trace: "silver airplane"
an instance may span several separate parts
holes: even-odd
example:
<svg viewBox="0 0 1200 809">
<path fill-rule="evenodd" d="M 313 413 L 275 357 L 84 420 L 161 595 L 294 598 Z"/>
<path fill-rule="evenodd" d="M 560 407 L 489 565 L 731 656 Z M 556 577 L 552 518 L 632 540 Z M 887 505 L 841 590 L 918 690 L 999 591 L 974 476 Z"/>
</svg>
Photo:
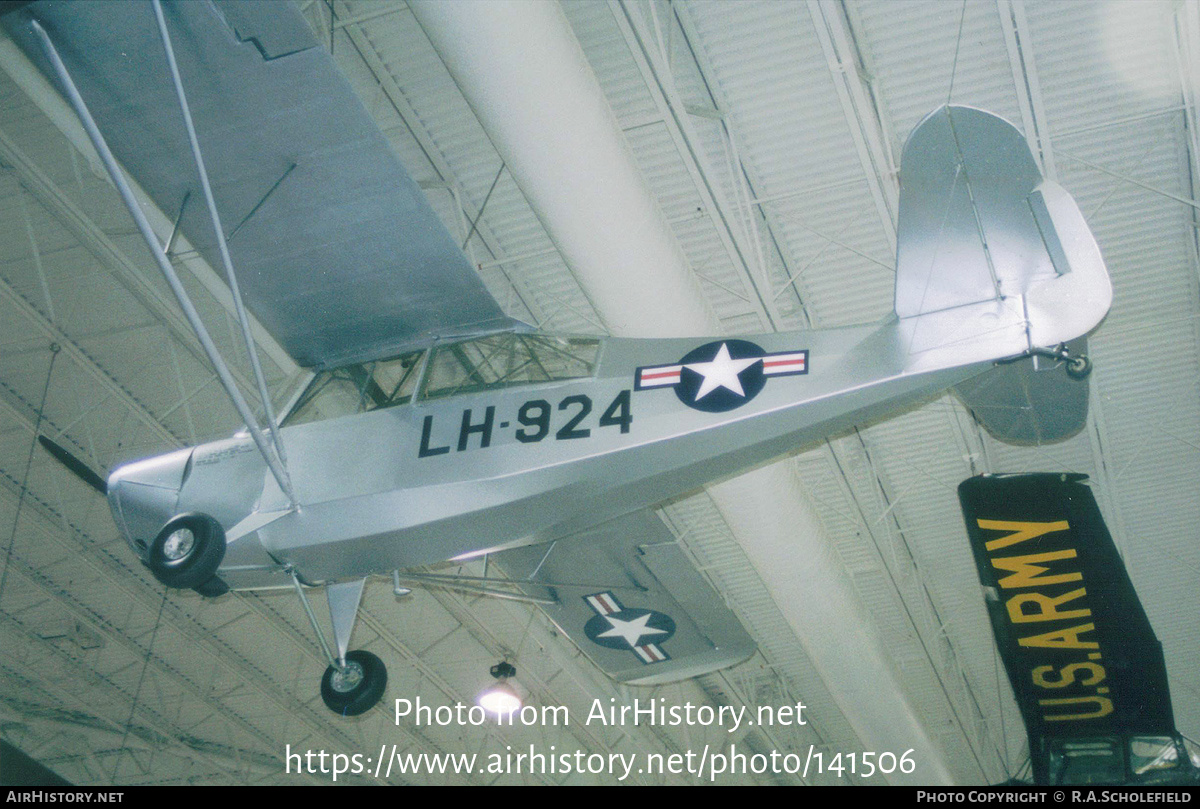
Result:
<svg viewBox="0 0 1200 809">
<path fill-rule="evenodd" d="M 365 581 L 390 576 L 396 588 L 423 583 L 536 601 L 600 668 L 623 683 L 652 684 L 692 677 L 740 662 L 755 651 L 750 636 L 688 560 L 652 507 L 676 496 L 953 387 L 993 435 L 1019 444 L 1059 440 L 1081 429 L 1087 409 L 1085 337 L 1108 312 L 1113 294 L 1100 251 L 1072 197 L 1041 174 L 1023 135 L 1000 117 L 961 105 L 936 109 L 912 132 L 903 151 L 894 314 L 880 324 L 732 337 L 631 339 L 543 334 L 504 316 L 300 16 L 289 4 L 139 2 L 64 4 L 43 0 L 4 16 L 7 30 L 71 101 L 248 427 L 232 437 L 122 466 L 104 486 L 116 523 L 134 553 L 164 585 L 217 596 L 231 589 L 294 588 L 330 663 L 321 684 L 324 702 L 341 716 L 364 713 L 383 696 L 387 672 L 377 656 L 348 646 Z M 316 375 L 277 420 L 257 372 L 266 426 L 251 412 L 126 185 L 126 170 L 215 264 L 223 264 L 240 311 L 242 298 L 292 356 Z M 413 571 L 437 563 L 478 557 L 497 563 L 507 576 L 468 577 Z M 329 645 L 304 591 L 326 586 L 334 644 Z M 220 227 L 219 209 L 243 218 L 233 239 Z"/>
</svg>

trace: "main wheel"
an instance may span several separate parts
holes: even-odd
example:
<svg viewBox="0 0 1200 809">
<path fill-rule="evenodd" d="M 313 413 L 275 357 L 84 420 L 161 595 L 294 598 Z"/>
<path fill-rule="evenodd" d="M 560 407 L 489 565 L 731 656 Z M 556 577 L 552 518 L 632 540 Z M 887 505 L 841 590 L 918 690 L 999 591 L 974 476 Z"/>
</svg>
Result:
<svg viewBox="0 0 1200 809">
<path fill-rule="evenodd" d="M 196 587 L 205 583 L 214 576 L 225 554 L 225 536 L 221 525 L 212 517 L 197 512 L 176 516 L 166 524 L 151 545 L 148 556 L 147 565 L 156 578 L 167 587 L 184 589 Z"/>
<path fill-rule="evenodd" d="M 356 650 L 346 653 L 346 665 L 344 669 L 333 666 L 328 667 L 321 681 L 321 697 L 331 711 L 343 716 L 357 716 L 367 711 L 381 699 L 387 682 L 386 667 L 378 657 L 364 650 Z"/>
</svg>

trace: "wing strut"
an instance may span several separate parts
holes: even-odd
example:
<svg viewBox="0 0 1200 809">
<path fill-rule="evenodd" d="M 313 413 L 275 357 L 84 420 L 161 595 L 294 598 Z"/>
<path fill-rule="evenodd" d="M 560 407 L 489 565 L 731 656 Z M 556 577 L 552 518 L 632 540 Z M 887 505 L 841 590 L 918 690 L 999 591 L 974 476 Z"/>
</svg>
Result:
<svg viewBox="0 0 1200 809">
<path fill-rule="evenodd" d="M 192 117 L 162 10 L 160 0 L 153 0 L 153 6 L 169 69 L 179 103 L 202 188 L 231 292 L 242 333 L 275 450 L 281 462 L 286 465 L 286 456 L 272 401 L 267 390 L 265 380 L 229 252 L 227 242 L 213 196 L 209 179 L 202 156 Z"/>
<path fill-rule="evenodd" d="M 33 20 L 31 25 L 68 98 L 153 256 L 158 264 L 221 382 L 281 489 L 294 507 L 296 502 L 290 478 L 279 457 L 273 452 L 247 403 L 202 321 L 134 196 L 116 161 L 48 35 L 37 21 Z"/>
</svg>

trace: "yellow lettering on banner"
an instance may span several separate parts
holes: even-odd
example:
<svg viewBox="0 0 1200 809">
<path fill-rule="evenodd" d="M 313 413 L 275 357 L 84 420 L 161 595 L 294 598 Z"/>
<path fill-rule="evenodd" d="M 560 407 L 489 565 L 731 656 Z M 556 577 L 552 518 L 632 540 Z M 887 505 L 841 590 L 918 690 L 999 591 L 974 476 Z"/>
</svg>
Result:
<svg viewBox="0 0 1200 809">
<path fill-rule="evenodd" d="M 981 528 L 987 530 L 1010 531 L 1010 535 L 987 542 L 985 546 L 988 551 L 998 550 L 1012 545 L 1050 533 L 1065 531 L 1069 529 L 1068 521 L 1062 520 L 1048 523 L 1038 522 L 1022 522 L 979 519 L 976 524 Z"/>
<path fill-rule="evenodd" d="M 1069 664 L 1060 671 L 1058 679 L 1051 679 L 1047 676 L 1054 671 L 1054 667 L 1050 665 L 1039 666 L 1033 669 L 1031 676 L 1034 684 L 1042 688 L 1053 689 L 1064 688 L 1076 682 L 1076 671 L 1088 671 L 1091 675 L 1079 681 L 1082 685 L 1089 686 L 1097 685 L 1106 678 L 1106 671 L 1100 664 L 1087 662 Z"/>
<path fill-rule="evenodd" d="M 1094 624 L 1089 623 L 1073 627 L 1019 639 L 1018 643 L 1022 646 L 1061 649 L 1099 649 L 1099 643 L 1080 640 L 1079 635 L 1095 630 Z"/>
<path fill-rule="evenodd" d="M 1077 572 L 1047 576 L 1040 576 L 1049 569 L 1036 563 L 1046 562 L 1077 557 L 1075 549 L 1064 549 L 1064 550 L 1014 557 L 993 558 L 990 562 L 995 569 L 1008 571 L 1013 574 L 999 580 L 1000 588 L 1009 589 L 1047 585 L 1082 580 L 1082 574 Z"/>
<path fill-rule="evenodd" d="M 1080 697 L 1045 699 L 1039 700 L 1039 706 L 1073 705 L 1087 703 L 1093 703 L 1097 706 L 1094 711 L 1086 713 L 1047 715 L 1043 717 L 1045 721 L 1069 721 L 1085 719 L 1097 719 L 1111 714 L 1113 710 L 1113 705 L 1111 700 L 1105 697 L 1097 696 Z"/>
<path fill-rule="evenodd" d="M 1090 609 L 1086 608 L 1058 612 L 1059 605 L 1086 596 L 1086 588 L 1080 588 L 1057 597 L 1052 597 L 1037 593 L 1028 593 L 1016 594 L 1005 603 L 1010 618 L 1013 623 L 1026 623 L 1089 617 L 1091 613 Z M 1027 613 L 1024 607 L 1029 604 L 1035 605 L 1036 611 Z"/>
</svg>

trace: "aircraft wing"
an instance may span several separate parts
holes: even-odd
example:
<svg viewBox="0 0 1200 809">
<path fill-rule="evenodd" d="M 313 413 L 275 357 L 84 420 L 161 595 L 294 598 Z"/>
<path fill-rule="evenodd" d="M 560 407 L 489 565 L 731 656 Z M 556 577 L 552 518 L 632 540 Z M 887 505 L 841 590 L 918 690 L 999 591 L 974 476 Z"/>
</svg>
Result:
<svg viewBox="0 0 1200 809">
<path fill-rule="evenodd" d="M 743 661 L 755 651 L 755 645 L 739 621 L 686 556 L 672 533 L 654 512 L 646 508 L 548 545 L 536 545 L 503 552 L 492 556 L 513 579 L 530 583 L 525 586 L 530 595 L 544 596 L 548 589 L 556 603 L 544 607 L 556 624 L 599 667 L 619 682 L 641 685 L 658 684 L 702 675 Z"/>
<path fill-rule="evenodd" d="M 164 11 L 238 280 L 249 308 L 301 366 L 322 366 L 378 357 L 407 344 L 439 337 L 493 331 L 518 325 L 503 313 L 328 55 L 291 2 L 207 1 L 164 4 Z M 222 267 L 150 2 L 143 0 L 102 0 L 84 3 L 41 0 L 2 16 L 5 28 L 54 85 L 58 85 L 28 23 L 35 17 L 49 33 L 118 160 L 165 213 L 173 218 L 183 205 L 180 229 L 214 267 Z"/>
</svg>

